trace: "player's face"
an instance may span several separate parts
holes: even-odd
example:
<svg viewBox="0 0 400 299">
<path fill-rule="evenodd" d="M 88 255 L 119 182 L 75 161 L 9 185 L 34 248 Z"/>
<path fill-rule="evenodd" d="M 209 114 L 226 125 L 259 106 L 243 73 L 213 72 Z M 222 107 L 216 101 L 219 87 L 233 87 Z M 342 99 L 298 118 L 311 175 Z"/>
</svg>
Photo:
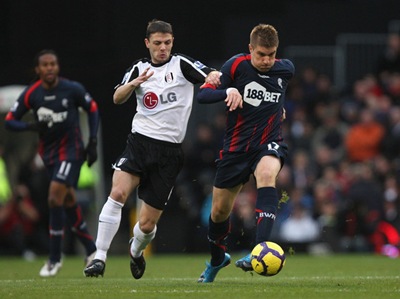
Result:
<svg viewBox="0 0 400 299">
<path fill-rule="evenodd" d="M 277 51 L 277 47 L 266 47 L 258 46 L 254 47 L 251 45 L 249 45 L 249 49 L 251 54 L 251 62 L 254 67 L 259 71 L 262 72 L 266 72 L 270 70 L 273 66 L 274 65 Z"/>
<path fill-rule="evenodd" d="M 152 62 L 152 63 L 156 64 L 160 64 L 166 62 L 170 57 L 174 39 L 172 35 L 168 33 L 152 33 L 148 39 L 146 37 L 145 42 L 146 46 L 149 50 Z"/>
<path fill-rule="evenodd" d="M 50 87 L 56 84 L 58 79 L 59 70 L 59 66 L 58 61 L 56 56 L 52 54 L 45 54 L 39 57 L 39 59 L 38 64 L 35 69 L 36 73 L 43 82 L 46 85 Z"/>
</svg>

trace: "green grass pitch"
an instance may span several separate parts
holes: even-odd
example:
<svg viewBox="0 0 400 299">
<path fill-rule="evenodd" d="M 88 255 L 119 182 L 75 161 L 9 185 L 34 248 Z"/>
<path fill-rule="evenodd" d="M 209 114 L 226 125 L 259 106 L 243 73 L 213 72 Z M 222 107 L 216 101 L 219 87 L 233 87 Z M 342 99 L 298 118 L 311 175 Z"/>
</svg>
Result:
<svg viewBox="0 0 400 299">
<path fill-rule="evenodd" d="M 263 277 L 254 273 L 245 272 L 235 267 L 234 261 L 242 256 L 233 254 L 231 264 L 220 271 L 213 283 L 203 284 L 197 283 L 197 279 L 204 268 L 208 255 L 183 254 L 179 255 L 156 254 L 146 257 L 147 269 L 141 280 L 134 280 L 129 271 L 129 256 L 112 256 L 108 258 L 105 276 L 97 278 L 87 278 L 83 276 L 83 260 L 78 257 L 65 256 L 62 271 L 54 278 L 39 278 L 38 273 L 46 258 L 41 257 L 30 263 L 20 258 L 0 257 L 0 299 L 14 298 L 39 299 L 56 298 L 90 299 L 115 298 L 190 298 L 234 299 L 261 298 L 278 299 L 348 298 L 353 299 L 386 298 L 400 298 L 400 258 L 394 259 L 382 256 L 357 254 L 349 255 L 313 256 L 298 254 L 287 256 L 285 266 L 278 275 L 271 277 Z"/>
</svg>

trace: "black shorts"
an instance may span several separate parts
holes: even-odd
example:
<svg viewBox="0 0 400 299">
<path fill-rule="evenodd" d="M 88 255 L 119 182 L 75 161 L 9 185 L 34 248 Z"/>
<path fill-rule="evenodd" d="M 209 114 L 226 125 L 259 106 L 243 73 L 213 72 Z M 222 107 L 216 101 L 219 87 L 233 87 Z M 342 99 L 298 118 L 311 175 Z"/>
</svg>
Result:
<svg viewBox="0 0 400 299">
<path fill-rule="evenodd" d="M 283 167 L 288 151 L 287 145 L 283 143 L 280 144 L 273 142 L 263 147 L 247 152 L 222 152 L 218 161 L 217 159 L 217 168 L 214 182 L 214 186 L 218 188 L 231 188 L 246 183 L 249 179 L 251 174 L 253 174 L 258 163 L 262 157 L 269 155 L 273 155 L 277 157 L 281 160 L 281 167 Z"/>
<path fill-rule="evenodd" d="M 124 151 L 113 166 L 114 169 L 119 169 L 126 172 L 140 176 L 140 184 L 138 187 L 138 197 L 151 206 L 160 210 L 164 209 L 169 199 L 177 177 L 183 166 L 184 156 L 181 144 L 172 143 L 153 139 L 136 133 L 129 133 L 127 141 L 127 145 Z"/>
<path fill-rule="evenodd" d="M 76 189 L 80 173 L 80 170 L 84 160 L 79 160 L 77 161 L 63 161 L 55 163 L 56 164 L 46 165 L 47 171 L 50 177 L 50 181 L 55 181 L 66 184 L 68 187 L 72 187 Z"/>
</svg>

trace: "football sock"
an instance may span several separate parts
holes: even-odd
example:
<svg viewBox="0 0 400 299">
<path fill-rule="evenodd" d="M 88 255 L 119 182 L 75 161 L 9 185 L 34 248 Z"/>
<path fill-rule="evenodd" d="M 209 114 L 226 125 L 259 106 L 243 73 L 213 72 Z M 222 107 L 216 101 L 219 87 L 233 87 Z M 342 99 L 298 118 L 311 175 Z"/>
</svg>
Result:
<svg viewBox="0 0 400 299">
<path fill-rule="evenodd" d="M 64 207 L 53 207 L 55 208 L 50 208 L 49 212 L 50 216 L 49 223 L 50 249 L 49 247 L 50 253 L 50 262 L 61 262 L 62 242 L 64 232 L 65 214 Z"/>
<path fill-rule="evenodd" d="M 276 217 L 277 210 L 278 204 L 278 197 L 277 193 L 276 188 L 272 187 L 264 187 L 257 190 L 256 210 L 256 244 L 269 240 Z"/>
<path fill-rule="evenodd" d="M 73 206 L 65 209 L 66 213 L 67 221 L 68 225 L 71 227 L 71 231 L 76 235 L 85 248 L 86 254 L 87 256 L 94 252 L 96 248 L 93 238 L 88 232 L 87 225 L 83 218 L 81 209 L 79 205 L 76 204 Z"/>
<path fill-rule="evenodd" d="M 153 230 L 153 231 L 148 234 L 143 233 L 139 226 L 139 222 L 137 222 L 134 227 L 133 230 L 133 234 L 134 236 L 133 241 L 130 248 L 131 255 L 136 258 L 137 257 L 139 257 L 142 253 L 142 252 L 146 247 L 154 238 L 156 234 L 157 229 L 157 225 Z"/>
<path fill-rule="evenodd" d="M 95 259 L 99 259 L 103 261 L 106 261 L 108 251 L 110 247 L 112 241 L 119 228 L 120 224 L 123 204 L 118 202 L 114 200 L 109 196 L 108 199 L 104 205 L 100 214 L 99 217 L 98 229 L 96 241 L 97 253 L 96 251 Z"/>
<path fill-rule="evenodd" d="M 209 226 L 208 237 L 210 248 L 211 256 L 211 260 L 210 262 L 212 266 L 218 266 L 223 262 L 227 248 L 226 243 L 226 239 L 230 231 L 230 222 L 229 218 L 221 223 L 216 223 L 212 221 L 210 215 L 209 222 Z"/>
</svg>

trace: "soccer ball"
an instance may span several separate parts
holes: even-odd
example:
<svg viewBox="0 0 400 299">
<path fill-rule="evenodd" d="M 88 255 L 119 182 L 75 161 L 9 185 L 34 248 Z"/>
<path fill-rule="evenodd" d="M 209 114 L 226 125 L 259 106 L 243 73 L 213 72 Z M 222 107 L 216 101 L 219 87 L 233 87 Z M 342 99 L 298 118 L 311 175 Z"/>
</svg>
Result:
<svg viewBox="0 0 400 299">
<path fill-rule="evenodd" d="M 285 255 L 283 249 L 277 244 L 273 242 L 266 241 L 258 244 L 254 247 L 251 253 L 251 264 L 254 271 L 258 274 L 265 276 L 273 276 L 279 273 L 285 264 Z"/>
</svg>

